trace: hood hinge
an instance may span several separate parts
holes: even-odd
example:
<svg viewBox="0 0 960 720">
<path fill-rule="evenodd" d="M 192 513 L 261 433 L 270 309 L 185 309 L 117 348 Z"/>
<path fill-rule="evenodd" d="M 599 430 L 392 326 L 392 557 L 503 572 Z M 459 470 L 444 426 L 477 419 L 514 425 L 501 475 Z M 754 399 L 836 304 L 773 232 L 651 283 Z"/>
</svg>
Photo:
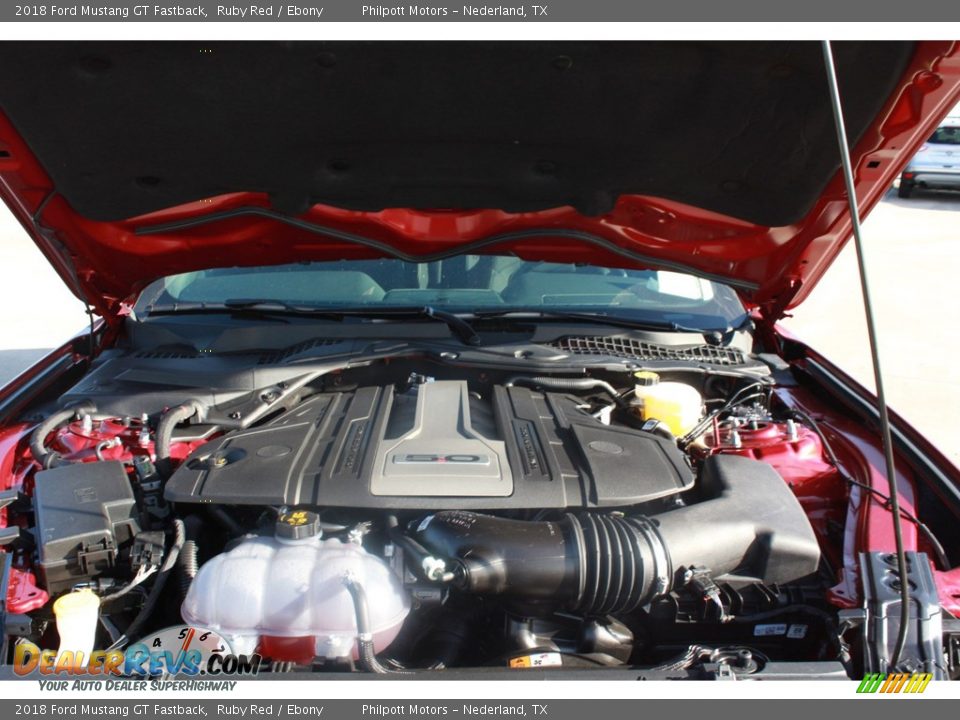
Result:
<svg viewBox="0 0 960 720">
<path fill-rule="evenodd" d="M 775 323 L 787 315 L 786 310 L 790 303 L 800 290 L 803 283 L 799 278 L 791 277 L 786 280 L 783 290 L 773 298 L 758 305 L 758 324 L 772 328 Z"/>
</svg>

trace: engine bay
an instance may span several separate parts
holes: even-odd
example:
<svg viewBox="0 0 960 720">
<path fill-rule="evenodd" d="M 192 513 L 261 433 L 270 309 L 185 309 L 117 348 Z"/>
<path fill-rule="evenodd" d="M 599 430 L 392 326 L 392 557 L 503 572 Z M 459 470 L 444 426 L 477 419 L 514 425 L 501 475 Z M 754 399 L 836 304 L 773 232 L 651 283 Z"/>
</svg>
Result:
<svg viewBox="0 0 960 720">
<path fill-rule="evenodd" d="M 843 636 L 836 600 L 837 531 L 848 491 L 817 422 L 777 400 L 774 373 L 754 361 L 744 370 L 678 363 L 655 370 L 609 359 L 592 372 L 571 366 L 551 373 L 482 368 L 411 353 L 267 367 L 259 360 L 219 376 L 218 385 L 170 381 L 169 358 L 116 351 L 84 376 L 9 454 L 17 499 L 3 509 L 18 539 L 8 544 L 9 576 L 18 588 L 7 610 L 28 617 L 18 642 L 57 647 L 56 599 L 89 593 L 100 607 L 92 648 L 118 648 L 178 622 L 217 632 L 237 654 L 262 657 L 264 671 L 395 673 L 500 667 L 643 668 L 666 674 L 689 674 L 711 662 L 749 674 L 781 662 L 817 661 L 846 674 L 856 660 Z"/>
</svg>

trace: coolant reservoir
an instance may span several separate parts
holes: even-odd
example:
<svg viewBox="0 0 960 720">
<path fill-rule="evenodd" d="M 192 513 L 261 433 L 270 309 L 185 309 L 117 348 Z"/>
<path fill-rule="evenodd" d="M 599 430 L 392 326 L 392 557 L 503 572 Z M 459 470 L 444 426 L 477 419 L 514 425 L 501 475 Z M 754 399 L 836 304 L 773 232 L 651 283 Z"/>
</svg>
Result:
<svg viewBox="0 0 960 720">
<path fill-rule="evenodd" d="M 255 537 L 244 540 L 228 552 L 216 556 L 201 567 L 180 610 L 185 622 L 217 631 L 229 641 L 235 653 L 252 653 L 256 647 L 289 648 L 299 656 L 285 658 L 274 652 L 274 660 L 308 661 L 314 657 L 339 658 L 356 655 L 357 624 L 354 603 L 342 579 L 348 573 L 363 586 L 369 599 L 369 619 L 376 653 L 382 651 L 395 639 L 409 611 L 409 600 L 398 577 L 386 562 L 364 550 L 360 545 L 335 539 L 322 540 L 318 529 L 313 533 L 302 524 L 288 524 L 289 531 L 280 531 L 276 537 Z M 313 513 L 291 513 L 294 523 Z"/>
<path fill-rule="evenodd" d="M 656 419 L 666 424 L 673 434 L 678 437 L 684 435 L 692 429 L 702 417 L 703 400 L 701 394 L 693 387 L 684 383 L 668 381 L 661 382 L 658 374 L 650 371 L 641 371 L 634 373 L 635 381 L 635 397 L 639 404 L 638 411 L 644 420 Z"/>
</svg>

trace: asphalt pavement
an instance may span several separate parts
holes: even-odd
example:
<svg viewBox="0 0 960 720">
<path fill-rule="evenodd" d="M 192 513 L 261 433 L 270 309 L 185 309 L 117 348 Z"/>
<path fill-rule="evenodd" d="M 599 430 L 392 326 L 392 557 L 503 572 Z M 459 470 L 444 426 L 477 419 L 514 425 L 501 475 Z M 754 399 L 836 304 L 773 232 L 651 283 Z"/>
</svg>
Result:
<svg viewBox="0 0 960 720">
<path fill-rule="evenodd" d="M 960 466 L 960 341 L 956 326 L 960 285 L 960 193 L 919 192 L 908 200 L 899 199 L 892 190 L 864 223 L 865 246 L 878 323 L 883 368 L 889 404 L 935 442 Z M 71 294 L 9 213 L 0 207 L 0 329 L 0 384 L 4 384 L 48 351 L 81 330 L 87 322 L 82 303 Z M 784 324 L 870 388 L 872 375 L 853 247 L 849 245 L 809 298 Z"/>
</svg>

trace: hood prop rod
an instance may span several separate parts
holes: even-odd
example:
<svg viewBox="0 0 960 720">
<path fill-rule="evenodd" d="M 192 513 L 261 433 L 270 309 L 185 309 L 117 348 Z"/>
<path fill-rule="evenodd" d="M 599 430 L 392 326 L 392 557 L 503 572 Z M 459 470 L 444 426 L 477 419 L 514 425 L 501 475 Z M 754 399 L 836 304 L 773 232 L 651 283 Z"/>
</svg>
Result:
<svg viewBox="0 0 960 720">
<path fill-rule="evenodd" d="M 891 430 L 882 377 L 877 333 L 866 268 L 862 237 L 862 230 L 856 195 L 854 178 L 831 42 L 824 39 L 822 46 L 824 60 L 842 165 L 857 261 L 876 390 L 877 404 L 889 492 L 889 504 L 893 520 L 898 572 L 900 577 L 901 603 L 898 632 L 895 645 L 889 660 L 889 671 L 895 671 L 901 658 L 906 643 L 911 605 L 907 563 L 905 554 Z"/>
</svg>

